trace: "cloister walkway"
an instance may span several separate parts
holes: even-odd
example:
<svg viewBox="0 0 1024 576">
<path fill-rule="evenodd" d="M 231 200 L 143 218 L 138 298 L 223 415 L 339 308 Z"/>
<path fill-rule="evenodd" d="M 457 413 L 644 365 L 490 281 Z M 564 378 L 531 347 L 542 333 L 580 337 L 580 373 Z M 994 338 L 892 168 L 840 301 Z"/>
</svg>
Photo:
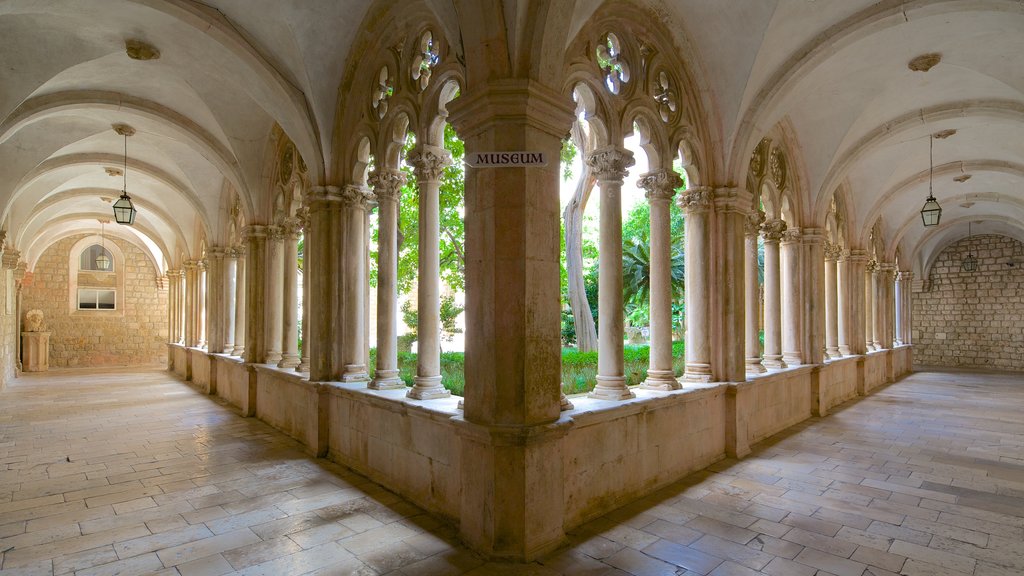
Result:
<svg viewBox="0 0 1024 576">
<path fill-rule="evenodd" d="M 920 372 L 820 419 L 812 419 L 763 444 L 741 463 L 729 459 L 574 531 L 569 546 L 528 567 L 487 564 L 457 544 L 453 530 L 367 479 L 323 460 L 307 458 L 295 442 L 256 419 L 243 418 L 160 369 L 58 371 L 22 377 L 0 394 L 0 574 L 303 574 L 530 574 L 643 575 L 682 574 L 807 576 L 963 575 L 990 576 L 1024 574 L 1024 382 L 1015 375 Z"/>
</svg>

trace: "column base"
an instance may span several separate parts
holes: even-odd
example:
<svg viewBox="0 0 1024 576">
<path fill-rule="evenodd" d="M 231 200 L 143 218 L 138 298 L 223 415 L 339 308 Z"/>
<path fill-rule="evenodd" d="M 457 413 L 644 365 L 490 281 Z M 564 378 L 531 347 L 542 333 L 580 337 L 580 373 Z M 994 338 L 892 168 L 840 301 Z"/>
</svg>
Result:
<svg viewBox="0 0 1024 576">
<path fill-rule="evenodd" d="M 299 364 L 295 368 L 295 372 L 303 372 L 307 373 L 311 371 L 310 370 L 309 358 L 304 356 L 301 359 Z"/>
<path fill-rule="evenodd" d="M 682 386 L 676 379 L 672 370 L 655 370 L 649 369 L 647 372 L 647 379 L 639 386 L 644 389 L 666 391 L 680 389 Z"/>
<path fill-rule="evenodd" d="M 797 352 L 792 352 L 788 353 L 784 352 L 783 355 L 783 361 L 789 366 L 798 366 L 803 364 L 802 355 Z"/>
<path fill-rule="evenodd" d="M 838 347 L 834 348 L 827 348 L 825 352 L 826 356 L 831 359 L 837 359 L 842 357 L 844 355 L 840 351 Z"/>
<path fill-rule="evenodd" d="M 625 400 L 635 398 L 635 394 L 625 385 L 625 377 L 621 376 L 606 376 L 598 375 L 596 378 L 597 384 L 587 397 L 605 400 Z"/>
<path fill-rule="evenodd" d="M 745 364 L 745 372 L 749 374 L 762 374 L 768 372 L 760 357 L 755 358 L 747 358 Z"/>
<path fill-rule="evenodd" d="M 365 366 L 361 364 L 354 364 L 350 365 L 346 365 L 344 369 L 345 370 L 341 377 L 341 381 L 350 383 L 355 382 L 367 381 L 370 379 Z"/>
<path fill-rule="evenodd" d="M 765 367 L 769 369 L 784 369 L 788 367 L 786 363 L 783 359 L 783 355 L 765 355 L 762 362 Z"/>
<path fill-rule="evenodd" d="M 290 368 L 294 368 L 299 365 L 300 359 L 298 355 L 284 354 L 280 360 L 277 365 L 280 368 L 286 369 Z"/>
<path fill-rule="evenodd" d="M 707 383 L 713 381 L 713 376 L 710 364 L 700 363 L 688 363 L 686 365 L 683 377 L 683 382 L 702 383 Z"/>
<path fill-rule="evenodd" d="M 231 355 L 240 357 L 244 356 L 245 350 L 244 346 L 238 346 L 236 345 L 230 353 Z"/>
<path fill-rule="evenodd" d="M 266 353 L 265 362 L 266 364 L 270 364 L 277 365 L 282 359 L 282 353 L 274 351 L 269 351 Z"/>
<path fill-rule="evenodd" d="M 838 348 L 839 348 L 839 352 L 841 356 L 848 356 L 853 355 L 852 350 L 849 345 L 840 344 Z"/>
<path fill-rule="evenodd" d="M 441 375 L 436 376 L 417 376 L 414 381 L 414 385 L 407 394 L 407 398 L 425 400 L 451 397 L 451 393 L 441 385 Z"/>
<path fill-rule="evenodd" d="M 560 393 L 560 411 L 565 411 L 574 409 L 574 405 L 570 402 L 564 393 Z M 460 400 L 460 408 L 462 403 Z"/>
<path fill-rule="evenodd" d="M 385 390 L 406 388 L 405 383 L 399 376 L 399 370 L 377 370 L 374 379 L 366 386 L 370 389 Z"/>
</svg>

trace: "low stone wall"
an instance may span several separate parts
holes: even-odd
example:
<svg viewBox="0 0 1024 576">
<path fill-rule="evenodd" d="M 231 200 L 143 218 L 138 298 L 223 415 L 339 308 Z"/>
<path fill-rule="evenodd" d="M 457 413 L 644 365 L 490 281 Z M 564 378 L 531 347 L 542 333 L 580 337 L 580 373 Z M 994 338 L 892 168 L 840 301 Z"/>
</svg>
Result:
<svg viewBox="0 0 1024 576">
<path fill-rule="evenodd" d="M 688 384 L 684 390 L 665 392 L 636 389 L 637 398 L 619 403 L 577 396 L 574 409 L 563 413 L 558 421 L 533 431 L 528 441 L 535 466 L 547 466 L 561 482 L 544 488 L 546 497 L 520 493 L 525 502 L 507 502 L 511 506 L 546 504 L 530 521 L 543 523 L 537 534 L 569 530 L 728 456 L 748 455 L 752 445 L 793 425 L 908 373 L 912 348 L 900 348 L 773 372 L 739 383 Z M 477 470 L 482 470 L 480 458 L 500 458 L 481 438 L 515 436 L 505 429 L 491 429 L 467 422 L 457 408 L 458 398 L 424 401 L 407 399 L 404 390 L 369 391 L 363 383 L 311 383 L 301 374 L 267 365 L 248 365 L 235 357 L 207 354 L 202 350 L 170 345 L 175 373 L 180 374 L 186 361 L 200 390 L 209 388 L 199 381 L 212 378 L 216 394 L 248 415 L 254 415 L 301 442 L 312 454 L 323 456 L 354 469 L 435 514 L 472 527 L 473 518 L 460 515 L 468 491 L 479 490 Z"/>
</svg>

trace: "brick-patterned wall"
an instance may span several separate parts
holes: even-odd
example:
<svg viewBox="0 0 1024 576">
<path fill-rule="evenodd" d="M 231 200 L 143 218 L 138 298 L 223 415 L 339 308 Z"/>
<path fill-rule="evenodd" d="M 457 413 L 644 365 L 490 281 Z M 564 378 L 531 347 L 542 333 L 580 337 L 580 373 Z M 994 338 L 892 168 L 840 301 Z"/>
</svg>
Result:
<svg viewBox="0 0 1024 576">
<path fill-rule="evenodd" d="M 914 363 L 922 365 L 944 366 L 1019 371 L 1024 370 L 1024 245 L 1008 237 L 993 235 L 979 235 L 970 240 L 971 249 L 979 260 L 978 272 L 972 273 L 962 272 L 960 268 L 968 247 L 967 238 L 950 246 L 940 255 L 924 285 L 926 291 L 913 293 L 914 323 L 913 327 Z M 1016 262 L 1012 267 L 1006 264 L 1010 261 Z"/>
<path fill-rule="evenodd" d="M 118 307 L 123 309 L 123 315 L 83 312 L 72 314 L 69 308 L 69 254 L 74 244 L 86 235 L 80 235 L 63 239 L 52 245 L 44 252 L 27 278 L 23 290 L 23 311 L 41 309 L 44 313 L 44 330 L 51 331 L 49 361 L 50 368 L 61 367 L 109 366 L 167 363 L 167 290 L 158 288 L 154 268 L 144 253 L 134 245 L 123 240 L 107 237 L 106 243 L 116 243 L 124 255 L 125 293 L 117 295 Z"/>
</svg>

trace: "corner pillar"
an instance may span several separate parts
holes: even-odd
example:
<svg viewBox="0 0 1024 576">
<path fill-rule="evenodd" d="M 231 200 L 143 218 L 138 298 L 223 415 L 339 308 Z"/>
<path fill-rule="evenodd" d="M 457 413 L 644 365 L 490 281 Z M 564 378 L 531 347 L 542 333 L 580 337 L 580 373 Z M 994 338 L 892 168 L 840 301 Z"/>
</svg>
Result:
<svg viewBox="0 0 1024 576">
<path fill-rule="evenodd" d="M 826 345 L 826 321 L 825 274 L 826 276 L 824 251 L 825 237 L 824 230 L 816 228 L 803 229 L 801 237 L 803 246 L 804 265 L 801 276 L 804 280 L 802 300 L 804 304 L 800 310 L 803 317 L 801 324 L 806 332 L 802 344 L 804 362 L 810 364 L 820 364 L 824 362 Z"/>
<path fill-rule="evenodd" d="M 711 362 L 711 308 L 712 248 L 711 244 L 712 212 L 714 201 L 714 190 L 709 187 L 696 187 L 684 191 L 678 201 L 686 213 L 686 314 L 687 322 L 686 349 L 686 364 L 683 379 L 688 382 L 709 382 L 714 379 Z"/>
</svg>

